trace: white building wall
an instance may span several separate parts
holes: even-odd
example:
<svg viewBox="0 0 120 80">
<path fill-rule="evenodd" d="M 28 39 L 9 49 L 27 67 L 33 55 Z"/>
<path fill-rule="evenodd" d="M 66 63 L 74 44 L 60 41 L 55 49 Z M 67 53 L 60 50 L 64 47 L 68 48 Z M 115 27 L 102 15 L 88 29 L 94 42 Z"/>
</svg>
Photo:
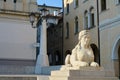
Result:
<svg viewBox="0 0 120 80">
<path fill-rule="evenodd" d="M 0 18 L 0 59 L 8 59 L 23 60 L 35 60 L 36 58 L 36 49 L 33 45 L 35 42 L 36 44 L 36 29 L 31 28 L 31 25 L 29 21 L 15 20 L 4 18 Z"/>
</svg>

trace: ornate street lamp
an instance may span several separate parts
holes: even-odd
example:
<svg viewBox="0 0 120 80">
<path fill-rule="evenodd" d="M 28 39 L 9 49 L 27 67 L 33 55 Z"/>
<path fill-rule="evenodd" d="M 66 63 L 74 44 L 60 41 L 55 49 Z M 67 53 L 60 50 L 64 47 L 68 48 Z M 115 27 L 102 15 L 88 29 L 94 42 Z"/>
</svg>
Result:
<svg viewBox="0 0 120 80">
<path fill-rule="evenodd" d="M 35 21 L 35 14 L 36 13 L 32 12 L 29 14 L 29 18 L 32 28 L 36 28 L 37 27 L 33 25 Z"/>
</svg>

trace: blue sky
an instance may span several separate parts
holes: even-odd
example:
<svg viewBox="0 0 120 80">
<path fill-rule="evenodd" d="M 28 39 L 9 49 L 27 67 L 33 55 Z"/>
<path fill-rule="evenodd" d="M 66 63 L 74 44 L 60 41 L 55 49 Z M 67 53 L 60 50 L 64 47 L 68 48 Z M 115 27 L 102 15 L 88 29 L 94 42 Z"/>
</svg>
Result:
<svg viewBox="0 0 120 80">
<path fill-rule="evenodd" d="M 48 6 L 51 6 L 62 7 L 62 0 L 37 0 L 37 2 L 39 5 L 43 5 L 44 3 Z"/>
</svg>

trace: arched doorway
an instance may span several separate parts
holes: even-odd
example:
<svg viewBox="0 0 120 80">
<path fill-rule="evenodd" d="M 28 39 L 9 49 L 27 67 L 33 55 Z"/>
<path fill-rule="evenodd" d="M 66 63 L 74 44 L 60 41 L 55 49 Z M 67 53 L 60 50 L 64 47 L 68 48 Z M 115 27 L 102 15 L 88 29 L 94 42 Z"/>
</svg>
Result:
<svg viewBox="0 0 120 80">
<path fill-rule="evenodd" d="M 100 56 L 98 48 L 95 44 L 92 44 L 90 45 L 93 51 L 94 55 L 94 61 L 98 63 L 100 66 Z"/>
<path fill-rule="evenodd" d="M 117 40 L 113 47 L 112 57 L 114 66 L 115 75 L 117 78 L 118 76 L 120 80 L 120 39 L 117 39 Z"/>
</svg>

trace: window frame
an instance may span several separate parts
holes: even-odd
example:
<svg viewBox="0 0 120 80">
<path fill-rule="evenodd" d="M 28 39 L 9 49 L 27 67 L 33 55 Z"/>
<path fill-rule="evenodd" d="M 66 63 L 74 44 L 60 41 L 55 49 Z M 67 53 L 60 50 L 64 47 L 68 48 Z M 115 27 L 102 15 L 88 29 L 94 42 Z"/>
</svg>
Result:
<svg viewBox="0 0 120 80">
<path fill-rule="evenodd" d="M 75 25 L 74 30 L 74 34 L 77 34 L 79 31 L 79 24 L 78 17 L 76 15 L 75 20 L 74 25 L 75 23 L 74 27 Z"/>
<path fill-rule="evenodd" d="M 6 2 L 6 0 L 3 1 Z"/>
<path fill-rule="evenodd" d="M 70 7 L 68 2 L 66 5 L 66 14 L 69 14 L 70 11 Z"/>
<path fill-rule="evenodd" d="M 84 14 L 84 29 L 88 29 L 88 11 L 85 11 Z"/>
<path fill-rule="evenodd" d="M 115 4 L 118 5 L 120 4 L 120 0 L 115 0 Z"/>
<path fill-rule="evenodd" d="M 106 0 L 101 0 L 101 11 L 103 11 L 107 10 L 107 4 Z"/>
<path fill-rule="evenodd" d="M 79 5 L 79 0 L 74 0 L 74 8 L 77 8 Z"/>
<path fill-rule="evenodd" d="M 65 38 L 68 39 L 69 37 L 69 24 L 70 23 L 66 22 L 66 34 Z"/>
</svg>

